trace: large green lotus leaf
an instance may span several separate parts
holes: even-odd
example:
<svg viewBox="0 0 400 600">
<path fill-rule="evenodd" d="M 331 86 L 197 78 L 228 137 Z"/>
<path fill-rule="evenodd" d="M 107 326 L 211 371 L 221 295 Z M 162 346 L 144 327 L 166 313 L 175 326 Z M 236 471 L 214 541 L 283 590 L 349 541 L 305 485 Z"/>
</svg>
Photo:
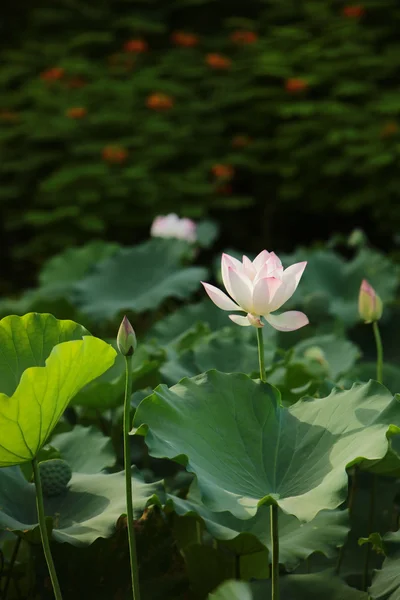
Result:
<svg viewBox="0 0 400 600">
<path fill-rule="evenodd" d="M 194 350 L 194 356 L 195 362 L 198 368 L 197 372 L 204 372 L 212 369 L 216 369 L 222 372 L 240 372 L 250 374 L 259 369 L 257 341 L 254 331 L 250 331 L 251 336 L 245 340 L 242 333 L 243 329 L 247 332 L 247 328 L 243 328 L 238 327 L 235 329 L 227 329 L 214 334 L 205 339 L 203 343 L 198 345 Z M 271 338 L 267 338 L 264 345 L 264 350 L 265 364 L 268 365 L 272 363 L 276 349 L 275 345 Z"/>
<path fill-rule="evenodd" d="M 385 362 L 383 366 L 383 380 L 387 388 L 394 394 L 400 392 L 400 370 L 399 366 Z M 354 368 L 350 375 L 355 378 L 362 381 L 367 381 L 372 378 L 376 378 L 377 375 L 376 370 L 376 362 L 364 362 Z"/>
<path fill-rule="evenodd" d="M 284 361 L 273 365 L 271 372 L 267 373 L 268 382 L 274 386 L 280 391 L 282 398 L 282 403 L 286 406 L 293 404 L 306 395 L 313 396 L 317 394 L 325 381 L 328 374 L 326 364 L 322 364 L 318 361 L 310 359 L 297 359 L 291 358 L 288 362 Z"/>
<path fill-rule="evenodd" d="M 78 473 L 97 473 L 105 469 L 114 465 L 116 461 L 116 456 L 111 439 L 103 435 L 95 426 L 85 427 L 77 424 L 72 430 L 64 433 L 57 434 L 51 438 L 51 446 L 58 450 L 62 459 L 68 462 L 73 472 Z"/>
<path fill-rule="evenodd" d="M 24 292 L 20 298 L 11 300 L 0 301 L 0 315 L 5 315 L 13 314 L 22 315 L 28 312 L 49 312 L 56 315 L 60 318 L 70 317 L 74 310 L 70 300 L 71 291 L 74 283 L 82 278 L 90 269 L 93 265 L 110 256 L 119 248 L 118 244 L 95 241 L 79 248 L 70 248 L 55 256 L 45 263 L 39 275 L 39 287 Z"/>
<path fill-rule="evenodd" d="M 174 345 L 186 331 L 192 328 L 194 324 L 201 322 L 209 326 L 212 331 L 217 330 L 229 325 L 229 323 L 234 324 L 227 318 L 226 313 L 215 306 L 208 298 L 199 303 L 187 305 L 155 323 L 148 333 L 148 339 L 154 339 L 163 346 Z"/>
<path fill-rule="evenodd" d="M 282 600 L 308 600 L 312 599 L 337 600 L 368 600 L 368 594 L 355 588 L 350 587 L 330 570 L 312 574 L 296 575 L 289 575 L 280 578 L 280 592 Z M 250 585 L 253 595 L 253 600 L 265 600 L 265 598 L 270 598 L 271 591 L 271 582 L 270 580 L 263 582 L 255 582 Z"/>
<path fill-rule="evenodd" d="M 163 364 L 160 370 L 162 377 L 162 381 L 169 385 L 173 385 L 182 379 L 188 377 L 192 377 L 198 374 L 199 370 L 196 364 L 193 351 L 189 350 L 180 355 L 176 354 L 171 357 L 167 362 Z"/>
<path fill-rule="evenodd" d="M 81 247 L 68 249 L 48 260 L 44 265 L 39 275 L 39 283 L 41 287 L 49 287 L 61 289 L 71 283 L 79 280 L 97 263 L 108 257 L 112 256 L 119 248 L 118 244 L 110 242 L 97 241 L 93 241 Z"/>
<path fill-rule="evenodd" d="M 183 335 L 197 323 L 203 323 L 209 327 L 211 331 L 217 331 L 223 328 L 228 328 L 236 332 L 240 332 L 244 339 L 248 340 L 256 337 L 253 330 L 249 331 L 248 328 L 238 327 L 228 318 L 227 313 L 218 308 L 207 298 L 201 302 L 183 307 L 172 314 L 157 322 L 150 330 L 148 334 L 148 339 L 154 339 L 163 346 L 174 345 L 180 340 Z M 266 343 L 273 342 L 276 337 L 276 331 L 271 327 L 265 327 L 263 332 Z"/>
<path fill-rule="evenodd" d="M 50 313 L 60 319 L 67 319 L 74 315 L 74 309 L 69 301 L 66 294 L 55 292 L 46 288 L 40 288 L 24 292 L 18 299 L 8 299 L 0 301 L 0 317 L 2 318 L 11 315 L 17 315 L 21 316 L 31 312 Z"/>
<path fill-rule="evenodd" d="M 0 391 L 5 394 L 10 395 L 14 393 L 20 381 L 23 372 L 30 367 L 38 366 L 43 367 L 54 346 L 66 341 L 81 340 L 84 335 L 91 335 L 84 327 L 70 320 L 58 320 L 53 316 L 49 314 L 30 313 L 20 317 L 14 315 L 3 318 L 0 322 Z"/>
<path fill-rule="evenodd" d="M 225 328 L 210 335 L 199 334 L 197 338 L 194 338 L 195 332 L 194 328 L 189 330 L 174 342 L 174 346 L 182 347 L 185 341 L 192 343 L 192 348 L 180 353 L 170 348 L 168 352 L 170 358 L 160 369 L 164 382 L 168 385 L 173 385 L 185 377 L 192 377 L 202 372 L 215 368 L 222 372 L 242 372 L 250 374 L 258 371 L 258 353 L 256 337 L 253 330 L 249 332 L 244 328 Z M 272 338 L 267 338 L 264 348 L 265 364 L 271 364 L 276 351 L 276 347 Z"/>
<path fill-rule="evenodd" d="M 250 585 L 244 582 L 231 580 L 225 582 L 220 586 L 213 592 L 208 595 L 208 600 L 252 600 L 253 596 L 251 590 Z"/>
<path fill-rule="evenodd" d="M 257 340 L 254 330 L 240 327 L 225 327 L 217 332 L 210 334 L 208 326 L 198 321 L 195 326 L 187 329 L 168 342 L 166 348 L 168 359 L 160 371 L 163 377 L 163 381 L 168 385 L 173 385 L 185 377 L 191 377 L 210 369 L 215 368 L 223 372 L 244 372 L 249 374 L 258 371 L 258 357 Z M 276 351 L 275 335 L 265 335 L 264 353 L 266 366 L 271 364 Z"/>
<path fill-rule="evenodd" d="M 218 224 L 214 221 L 208 220 L 201 220 L 197 225 L 196 234 L 197 242 L 201 247 L 205 248 L 209 248 L 213 244 L 217 237 L 219 232 L 219 228 Z"/>
<path fill-rule="evenodd" d="M 340 338 L 333 334 L 328 334 L 309 338 L 296 344 L 293 349 L 295 357 L 313 359 L 326 364 L 328 369 L 328 376 L 334 380 L 340 375 L 349 371 L 354 365 L 360 354 L 360 350 L 353 343 L 348 340 Z"/>
<path fill-rule="evenodd" d="M 315 552 L 319 552 L 330 558 L 337 554 L 337 548 L 343 545 L 349 531 L 348 516 L 347 511 L 334 510 L 332 511 L 322 511 L 311 521 L 307 523 L 302 523 L 295 517 L 279 511 L 280 562 L 290 571 L 301 561 L 305 559 Z M 190 493 L 187 501 L 171 494 L 166 497 L 172 502 L 175 512 L 180 515 L 199 515 L 203 520 L 208 531 L 218 540 L 233 540 L 242 534 L 250 534 L 256 537 L 271 552 L 271 545 L 269 521 L 270 515 L 269 506 L 261 506 L 255 516 L 247 520 L 239 519 L 227 512 L 213 512 L 203 504 L 197 494 Z"/>
<path fill-rule="evenodd" d="M 286 409 L 280 403 L 279 392 L 273 387 L 242 374 L 223 374 L 212 370 L 192 379 L 186 379 L 169 389 L 165 385 L 158 386 L 152 395 L 142 401 L 137 410 L 134 421 L 137 433 L 145 435 L 150 454 L 155 457 L 167 457 L 186 464 L 188 471 L 195 473 L 203 502 L 214 512 L 228 511 L 240 518 L 247 519 L 255 515 L 260 504 L 275 502 L 286 512 L 304 520 L 312 520 L 320 510 L 335 508 L 345 500 L 347 481 L 346 467 L 365 459 L 381 459 L 389 447 L 386 435 L 390 423 L 399 421 L 399 402 L 382 386 L 375 382 L 355 386 L 350 390 L 332 394 L 325 398 L 303 400 Z"/>
<path fill-rule="evenodd" d="M 199 287 L 201 279 L 206 277 L 208 271 L 199 267 L 191 267 L 185 268 L 180 265 L 182 253 L 178 252 L 175 245 L 165 244 L 165 240 L 152 240 L 138 246 L 119 250 L 110 258 L 103 261 L 94 268 L 92 273 L 78 282 L 75 288 L 75 301 L 80 310 L 91 317 L 97 319 L 111 319 L 124 310 L 129 310 L 138 313 L 156 309 L 167 298 L 171 297 L 185 299 Z"/>
<path fill-rule="evenodd" d="M 81 340 L 61 341 L 67 337 L 68 327 L 76 336 L 76 324 L 66 324 L 63 332 L 63 321 L 60 325 L 64 337 L 59 334 L 60 344 L 56 340 L 57 325 L 49 318 L 49 332 L 44 328 L 42 319 L 36 315 L 27 315 L 27 318 L 11 317 L 4 319 L 9 327 L 8 332 L 4 337 L 8 344 L 2 358 L 9 357 L 9 365 L 4 378 L 7 393 L 0 394 L 0 429 L 2 433 L 0 444 L 0 467 L 18 464 L 31 460 L 43 445 L 70 401 L 81 388 L 104 372 L 113 364 L 116 354 L 113 348 L 101 340 L 90 336 L 85 336 Z M 45 366 L 28 366 L 34 362 L 41 364 L 45 361 Z M 21 328 L 21 320 L 32 327 Z M 20 345 L 22 350 L 19 363 L 19 349 Z M 57 343 L 50 352 L 50 347 L 54 342 Z M 28 341 L 32 345 L 28 352 Z M 11 382 L 11 372 L 15 381 Z M 46 357 L 48 350 L 50 354 Z"/>
<path fill-rule="evenodd" d="M 400 552 L 398 552 L 392 556 L 387 557 L 384 562 L 381 570 L 375 572 L 369 592 L 370 597 L 374 600 L 400 600 Z"/>
<path fill-rule="evenodd" d="M 124 471 L 112 474 L 100 474 L 74 473 L 65 493 L 52 497 L 45 497 L 45 515 L 52 518 L 52 535 L 55 540 L 78 546 L 90 544 L 99 537 L 108 537 L 113 534 L 117 521 L 122 514 L 126 514 L 125 487 Z M 38 526 L 34 485 L 26 481 L 19 467 L 11 467 L 0 470 L 0 528 L 20 533 L 35 530 Z M 133 468 L 133 504 L 135 518 L 139 518 L 147 504 L 153 499 L 157 502 L 155 495 L 161 495 L 162 491 L 159 483 L 146 484 L 137 470 Z"/>
</svg>

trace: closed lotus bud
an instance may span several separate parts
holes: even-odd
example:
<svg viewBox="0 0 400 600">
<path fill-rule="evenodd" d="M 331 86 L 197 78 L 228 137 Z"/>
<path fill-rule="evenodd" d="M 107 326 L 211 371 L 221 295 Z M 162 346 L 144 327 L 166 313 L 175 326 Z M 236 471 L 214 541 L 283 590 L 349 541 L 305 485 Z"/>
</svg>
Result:
<svg viewBox="0 0 400 600">
<path fill-rule="evenodd" d="M 381 299 L 376 293 L 373 287 L 364 279 L 361 284 L 359 295 L 359 301 L 358 305 L 359 309 L 359 314 L 362 320 L 366 323 L 377 321 L 381 318 L 383 310 L 383 305 Z"/>
<path fill-rule="evenodd" d="M 325 366 L 329 366 L 325 356 L 325 354 L 321 348 L 317 346 L 313 346 L 308 348 L 307 348 L 304 353 L 304 357 L 310 360 L 316 361 L 322 365 Z"/>
<path fill-rule="evenodd" d="M 129 356 L 133 355 L 136 349 L 137 345 L 137 341 L 135 333 L 133 328 L 129 320 L 124 316 L 119 329 L 117 337 L 117 346 L 120 353 L 125 356 Z"/>
</svg>

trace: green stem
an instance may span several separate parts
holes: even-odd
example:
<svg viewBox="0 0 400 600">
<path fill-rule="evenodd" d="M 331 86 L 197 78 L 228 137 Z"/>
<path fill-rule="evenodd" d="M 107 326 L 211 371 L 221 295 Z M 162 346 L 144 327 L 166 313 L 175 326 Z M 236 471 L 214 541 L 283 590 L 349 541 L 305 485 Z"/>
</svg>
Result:
<svg viewBox="0 0 400 600">
<path fill-rule="evenodd" d="M 3 592 L 3 599 L 6 600 L 8 593 L 8 591 L 11 580 L 13 570 L 17 557 L 20 547 L 22 541 L 22 537 L 17 537 L 16 543 L 15 543 L 10 561 L 7 573 L 6 583 L 5 584 Z"/>
<path fill-rule="evenodd" d="M 379 383 L 383 383 L 383 349 L 381 337 L 379 329 L 378 322 L 374 320 L 373 325 L 373 329 L 375 340 L 377 352 L 377 380 Z"/>
<path fill-rule="evenodd" d="M 263 332 L 263 328 L 257 328 L 258 351 L 259 357 L 259 361 L 260 377 L 261 381 L 265 382 L 267 381 L 266 376 L 265 370 L 264 347 Z"/>
<path fill-rule="evenodd" d="M 275 504 L 271 504 L 270 509 L 270 524 L 271 532 L 272 554 L 272 565 L 271 569 L 272 589 L 272 600 L 279 600 L 279 542 L 278 519 L 278 506 Z M 263 333 L 262 328 L 257 328 L 257 335 L 259 359 L 260 377 L 261 381 L 266 382 L 267 380 L 265 370 L 264 348 Z"/>
<path fill-rule="evenodd" d="M 135 535 L 132 494 L 131 454 L 130 449 L 130 439 L 129 435 L 130 427 L 130 401 L 132 390 L 132 379 L 131 356 L 125 356 L 126 372 L 126 380 L 125 393 L 123 427 L 124 449 L 124 461 L 126 488 L 127 518 L 130 560 L 132 585 L 133 600 L 140 600 L 139 578 Z"/>
<path fill-rule="evenodd" d="M 348 501 L 348 511 L 349 517 L 352 515 L 355 496 L 356 494 L 358 481 L 357 476 L 358 471 L 357 470 L 357 465 L 353 469 L 353 474 L 351 477 L 351 484 L 349 496 Z M 338 561 L 336 567 L 336 574 L 339 575 L 341 567 L 345 552 L 345 541 L 340 550 Z"/>
<path fill-rule="evenodd" d="M 375 503 L 376 481 L 376 475 L 372 473 L 372 478 L 370 490 L 370 501 L 368 525 L 368 536 L 373 532 L 374 522 Z M 366 546 L 366 551 L 364 567 L 363 585 L 363 589 L 366 591 L 368 587 L 369 577 L 369 566 L 371 550 L 371 544 L 369 541 Z"/>
<path fill-rule="evenodd" d="M 37 511 L 40 531 L 44 554 L 46 559 L 54 594 L 56 600 L 62 600 L 62 596 L 52 556 L 46 524 L 44 507 L 43 494 L 40 475 L 39 467 L 36 457 L 32 461 L 32 465 L 36 490 L 36 497 Z"/>
<path fill-rule="evenodd" d="M 278 506 L 275 504 L 271 504 L 270 509 L 271 538 L 272 548 L 272 570 L 271 574 L 272 584 L 272 600 L 279 600 L 279 543 L 278 520 Z"/>
</svg>

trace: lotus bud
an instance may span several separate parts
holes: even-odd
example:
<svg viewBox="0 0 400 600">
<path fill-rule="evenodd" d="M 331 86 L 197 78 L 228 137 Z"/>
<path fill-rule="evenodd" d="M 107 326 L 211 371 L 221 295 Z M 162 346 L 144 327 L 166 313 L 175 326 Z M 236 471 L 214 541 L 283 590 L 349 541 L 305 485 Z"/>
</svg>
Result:
<svg viewBox="0 0 400 600">
<path fill-rule="evenodd" d="M 136 349 L 137 345 L 137 341 L 135 333 L 133 328 L 130 322 L 126 316 L 124 316 L 119 329 L 117 337 L 117 346 L 120 353 L 125 356 L 129 356 L 133 355 Z"/>
<path fill-rule="evenodd" d="M 359 295 L 358 308 L 359 306 L 359 314 L 362 320 L 366 323 L 377 321 L 382 317 L 383 305 L 381 300 L 372 286 L 364 279 L 361 284 Z"/>
<path fill-rule="evenodd" d="M 367 238 L 364 232 L 360 229 L 357 228 L 352 231 L 347 240 L 348 246 L 357 248 L 358 247 L 363 247 L 365 246 L 367 242 Z"/>
<path fill-rule="evenodd" d="M 308 348 L 307 348 L 304 353 L 304 357 L 310 360 L 316 361 L 323 366 L 329 366 L 328 362 L 327 362 L 325 354 L 321 348 L 317 346 L 313 346 Z"/>
</svg>

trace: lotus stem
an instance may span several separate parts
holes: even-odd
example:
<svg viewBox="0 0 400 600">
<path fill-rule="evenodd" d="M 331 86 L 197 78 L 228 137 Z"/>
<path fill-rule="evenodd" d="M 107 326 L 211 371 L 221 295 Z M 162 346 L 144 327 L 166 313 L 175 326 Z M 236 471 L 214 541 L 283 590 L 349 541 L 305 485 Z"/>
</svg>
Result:
<svg viewBox="0 0 400 600">
<path fill-rule="evenodd" d="M 375 502 L 376 484 L 376 475 L 372 473 L 372 478 L 370 490 L 370 502 L 368 522 L 368 538 L 373 531 L 374 523 Z M 363 584 L 363 590 L 367 591 L 369 579 L 369 566 L 371 550 L 371 542 L 366 543 L 366 551 L 364 567 Z"/>
<path fill-rule="evenodd" d="M 263 332 L 263 328 L 257 328 L 258 351 L 259 357 L 259 361 L 260 377 L 261 381 L 265 382 L 267 381 L 266 377 L 265 368 L 264 347 Z"/>
<path fill-rule="evenodd" d="M 15 543 L 10 561 L 3 593 L 4 600 L 8 597 L 8 591 L 10 584 L 14 567 L 18 554 L 22 540 L 22 537 L 17 537 L 16 543 Z"/>
<path fill-rule="evenodd" d="M 373 330 L 375 339 L 377 354 L 376 370 L 377 372 L 377 381 L 382 384 L 383 382 L 383 347 L 377 319 L 373 323 Z M 375 501 L 376 479 L 376 475 L 372 473 L 372 479 L 370 489 L 370 505 L 368 527 L 368 536 L 372 533 L 374 524 Z M 367 591 L 369 575 L 369 566 L 371 550 L 371 544 L 369 541 L 367 544 L 365 559 L 363 582 L 363 589 Z"/>
<path fill-rule="evenodd" d="M 131 458 L 129 430 L 130 432 L 130 401 L 132 390 L 132 379 L 131 356 L 125 356 L 126 374 L 125 396 L 124 403 L 123 429 L 124 447 L 124 463 L 126 487 L 127 520 L 130 561 L 133 600 L 140 600 L 139 575 L 135 534 L 133 509 L 132 492 Z"/>
<path fill-rule="evenodd" d="M 373 321 L 373 329 L 375 340 L 377 352 L 377 362 L 376 366 L 377 370 L 377 380 L 379 383 L 383 383 L 383 347 L 380 333 L 378 323 L 378 321 Z"/>
<path fill-rule="evenodd" d="M 349 517 L 352 515 L 354 502 L 357 490 L 358 482 L 358 468 L 356 464 L 353 469 L 353 472 L 351 476 L 351 485 L 348 500 L 348 507 L 347 505 Z M 345 552 L 346 541 L 345 540 L 340 549 L 338 560 L 336 568 L 336 574 L 339 575 Z"/>
<path fill-rule="evenodd" d="M 271 532 L 272 554 L 272 565 L 271 569 L 272 589 L 272 600 L 279 600 L 280 593 L 279 592 L 279 542 L 278 519 L 278 506 L 275 504 L 271 504 L 270 509 L 270 522 Z M 265 370 L 264 347 L 263 332 L 262 328 L 257 328 L 258 351 L 259 355 L 260 379 L 266 383 L 267 381 Z"/>
<path fill-rule="evenodd" d="M 279 586 L 279 542 L 278 519 L 278 506 L 275 504 L 271 504 L 270 509 L 271 538 L 272 550 L 272 565 L 271 569 L 272 589 L 272 600 L 279 600 L 280 595 Z"/>
<path fill-rule="evenodd" d="M 39 526 L 44 553 L 48 568 L 53 589 L 55 598 L 55 600 L 62 600 L 62 595 L 55 567 L 51 551 L 47 528 L 46 525 L 42 487 L 38 463 L 36 458 L 33 458 L 32 463 L 36 493 L 37 515 L 38 513 Z"/>
</svg>

